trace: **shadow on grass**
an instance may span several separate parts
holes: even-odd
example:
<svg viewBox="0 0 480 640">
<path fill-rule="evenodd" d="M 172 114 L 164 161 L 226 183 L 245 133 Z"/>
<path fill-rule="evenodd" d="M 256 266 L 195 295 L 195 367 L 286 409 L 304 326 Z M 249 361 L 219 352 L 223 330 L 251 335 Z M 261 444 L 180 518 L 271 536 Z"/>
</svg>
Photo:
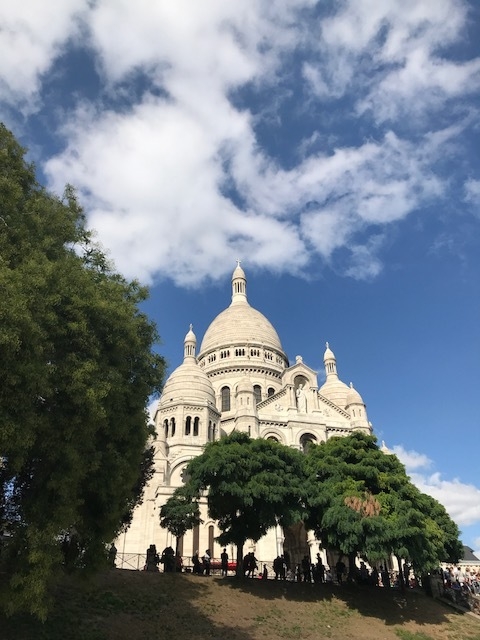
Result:
<svg viewBox="0 0 480 640">
<path fill-rule="evenodd" d="M 56 605 L 45 623 L 26 615 L 19 615 L 9 618 L 0 617 L 0 640 L 138 640 L 147 638 L 151 640 L 173 638 L 177 640 L 207 640 L 223 640 L 227 638 L 234 640 L 251 640 L 250 635 L 232 626 L 213 622 L 208 618 L 214 609 L 214 603 L 206 604 L 203 611 L 195 603 L 202 600 L 209 588 L 208 583 L 189 579 L 181 575 L 115 570 L 97 575 L 88 582 L 71 576 L 63 578 L 56 588 Z"/>
<path fill-rule="evenodd" d="M 422 590 L 407 590 L 404 594 L 396 589 L 387 589 L 353 585 L 325 585 L 270 580 L 244 579 L 231 578 L 219 582 L 224 588 L 250 594 L 255 597 L 273 601 L 280 599 L 305 603 L 322 603 L 343 602 L 350 611 L 355 611 L 366 617 L 376 618 L 387 625 L 400 625 L 410 621 L 420 624 L 439 624 L 448 623 L 454 611 L 443 603 L 428 596 Z M 464 615 L 460 612 L 455 613 L 460 617 Z"/>
</svg>

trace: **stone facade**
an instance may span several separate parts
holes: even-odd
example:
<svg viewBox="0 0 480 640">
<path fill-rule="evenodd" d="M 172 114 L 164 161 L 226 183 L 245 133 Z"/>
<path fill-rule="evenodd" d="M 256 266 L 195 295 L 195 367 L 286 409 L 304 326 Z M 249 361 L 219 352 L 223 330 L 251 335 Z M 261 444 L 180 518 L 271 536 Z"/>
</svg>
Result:
<svg viewBox="0 0 480 640">
<path fill-rule="evenodd" d="M 338 378 L 336 359 L 328 344 L 324 354 L 325 382 L 319 389 L 316 372 L 305 364 L 301 356 L 290 366 L 276 331 L 268 319 L 250 305 L 247 298 L 245 273 L 238 263 L 232 277 L 232 300 L 230 306 L 218 315 L 208 328 L 196 356 L 196 339 L 191 326 L 185 338 L 183 363 L 171 374 L 166 383 L 156 411 L 155 474 L 145 491 L 143 504 L 136 509 L 130 529 L 116 542 L 119 552 L 126 554 L 142 554 L 152 542 L 160 550 L 175 543 L 170 534 L 159 526 L 159 514 L 161 506 L 182 482 L 182 474 L 189 460 L 201 453 L 205 444 L 235 430 L 247 432 L 253 437 L 272 438 L 286 445 L 303 450 L 309 442 L 322 442 L 332 436 L 345 435 L 357 429 L 369 434 L 372 430 L 362 398 L 352 385 L 348 386 Z M 307 534 L 303 530 L 283 532 L 280 528 L 245 550 L 254 550 L 258 560 L 271 560 L 287 546 L 293 558 L 306 552 Z M 221 549 L 214 539 L 219 533 L 215 523 L 208 518 L 203 504 L 202 524 L 197 530 L 188 532 L 180 546 L 182 555 L 189 557 L 198 549 L 201 555 L 206 548 L 211 548 L 214 558 L 219 558 Z M 312 548 L 316 541 L 310 536 L 308 542 Z M 234 549 L 229 549 L 229 557 L 235 557 Z M 318 545 L 311 549 L 313 559 Z"/>
</svg>

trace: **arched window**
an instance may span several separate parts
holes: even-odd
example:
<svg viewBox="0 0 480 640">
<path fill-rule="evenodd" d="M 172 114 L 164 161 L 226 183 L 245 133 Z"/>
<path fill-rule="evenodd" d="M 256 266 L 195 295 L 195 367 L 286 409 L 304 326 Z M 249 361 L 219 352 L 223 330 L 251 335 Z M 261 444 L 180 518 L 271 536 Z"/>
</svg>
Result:
<svg viewBox="0 0 480 640">
<path fill-rule="evenodd" d="M 194 418 L 193 434 L 194 436 L 198 436 L 199 432 L 199 418 L 198 416 Z"/>
<path fill-rule="evenodd" d="M 212 558 L 214 557 L 214 526 L 210 525 L 208 529 L 209 550 Z"/>
<path fill-rule="evenodd" d="M 260 401 L 261 403 L 261 386 L 259 385 L 254 385 L 253 388 L 255 398 L 255 402 L 257 405 Z"/>
<path fill-rule="evenodd" d="M 165 419 L 164 422 L 164 426 L 165 436 L 167 439 L 168 435 L 168 419 Z"/>
<path fill-rule="evenodd" d="M 226 411 L 230 411 L 231 406 L 230 403 L 230 388 L 226 386 L 221 389 L 221 410 L 222 412 Z"/>
<path fill-rule="evenodd" d="M 275 393 L 275 389 L 271 387 L 269 387 L 267 392 L 267 396 L 270 397 L 274 395 Z"/>
<path fill-rule="evenodd" d="M 199 552 L 200 529 L 199 525 L 196 525 L 193 530 L 193 540 L 192 551 L 192 555 Z"/>
<path fill-rule="evenodd" d="M 313 443 L 314 445 L 317 441 L 316 437 L 312 434 L 308 433 L 301 435 L 300 441 L 300 445 L 304 453 L 306 452 L 309 445 Z"/>
<path fill-rule="evenodd" d="M 185 427 L 185 434 L 186 436 L 190 435 L 191 431 L 191 416 L 187 416 L 186 418 Z"/>
<path fill-rule="evenodd" d="M 175 430 L 176 426 L 175 423 L 175 419 L 173 416 L 170 421 L 171 433 L 172 438 L 175 434 Z"/>
<path fill-rule="evenodd" d="M 274 441 L 272 442 L 277 442 L 278 444 L 279 440 L 277 437 L 276 437 L 272 435 L 270 436 L 268 436 L 267 440 Z"/>
</svg>

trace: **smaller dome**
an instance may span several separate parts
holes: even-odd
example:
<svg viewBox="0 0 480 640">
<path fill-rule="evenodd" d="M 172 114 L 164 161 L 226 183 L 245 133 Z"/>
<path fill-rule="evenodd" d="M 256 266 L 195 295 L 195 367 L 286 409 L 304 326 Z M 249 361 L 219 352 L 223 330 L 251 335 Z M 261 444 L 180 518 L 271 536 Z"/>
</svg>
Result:
<svg viewBox="0 0 480 640">
<path fill-rule="evenodd" d="M 326 349 L 324 353 L 324 363 L 326 360 L 333 359 L 335 360 L 335 356 L 333 352 L 329 347 L 329 343 L 327 341 L 326 344 Z"/>
<path fill-rule="evenodd" d="M 393 452 L 386 446 L 385 441 L 382 440 L 382 443 L 380 449 L 384 454 L 388 455 L 392 455 Z"/>
<path fill-rule="evenodd" d="M 350 389 L 347 385 L 337 378 L 333 379 L 327 379 L 323 386 L 319 389 L 319 393 L 324 396 L 339 407 L 343 409 L 347 406 L 347 397 Z"/>
<path fill-rule="evenodd" d="M 242 278 L 246 280 L 246 276 L 244 271 L 240 265 L 240 261 L 237 261 L 237 265 L 233 272 L 232 276 L 232 280 L 238 278 Z"/>
<path fill-rule="evenodd" d="M 173 402 L 200 402 L 203 404 L 207 402 L 215 406 L 216 401 L 215 397 L 215 393 L 211 382 L 205 373 L 196 362 L 186 361 L 179 366 L 169 377 L 164 387 L 159 404 L 159 408 Z"/>
<path fill-rule="evenodd" d="M 353 383 L 350 383 L 350 387 L 346 398 L 347 406 L 353 404 L 360 404 L 364 405 L 363 399 L 362 398 L 358 391 L 353 387 Z"/>
<path fill-rule="evenodd" d="M 167 380 L 162 393 L 159 404 L 159 408 L 167 404 L 174 403 L 190 402 L 215 404 L 215 393 L 211 381 L 203 370 L 198 364 L 195 355 L 196 339 L 191 323 L 184 340 L 184 360 L 182 364 L 174 370 Z"/>
<path fill-rule="evenodd" d="M 193 326 L 191 323 L 189 326 L 189 330 L 186 335 L 184 341 L 195 341 L 196 344 L 196 337 L 193 331 Z"/>
<path fill-rule="evenodd" d="M 337 372 L 335 355 L 329 347 L 329 343 L 327 341 L 324 357 L 326 380 L 322 387 L 319 390 L 320 393 L 335 404 L 343 409 L 347 406 L 347 398 L 350 388 L 343 382 L 339 378 Z"/>
</svg>

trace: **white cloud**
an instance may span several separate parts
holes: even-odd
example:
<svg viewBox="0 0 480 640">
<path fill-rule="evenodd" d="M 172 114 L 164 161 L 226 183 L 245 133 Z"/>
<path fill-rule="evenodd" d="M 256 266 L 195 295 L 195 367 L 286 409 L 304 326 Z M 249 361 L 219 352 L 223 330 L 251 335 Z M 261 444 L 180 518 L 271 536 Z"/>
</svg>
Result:
<svg viewBox="0 0 480 640">
<path fill-rule="evenodd" d="M 425 493 L 429 494 L 443 504 L 452 518 L 459 526 L 480 523 L 480 488 L 470 484 L 463 483 L 459 479 L 447 480 L 442 479 L 440 473 L 435 473 L 429 476 L 424 476 L 416 474 L 412 474 L 412 481 Z"/>
<path fill-rule="evenodd" d="M 1 2 L 0 7 L 0 50 L 4 53 L 0 58 L 0 88 L 3 100 L 22 106 L 27 111 L 32 109 L 37 100 L 37 93 L 40 87 L 42 75 L 46 73 L 68 39 L 77 33 L 79 16 L 86 8 L 86 0 L 54 0 L 44 3 L 33 0 L 24 0 L 20 2 Z"/>
<path fill-rule="evenodd" d="M 431 496 L 444 505 L 450 516 L 460 527 L 475 524 L 480 524 L 480 488 L 464 482 L 456 478 L 452 480 L 443 479 L 440 473 L 436 472 L 429 474 L 425 471 L 432 467 L 432 462 L 426 455 L 413 451 L 406 451 L 402 445 L 395 445 L 392 450 L 406 467 L 406 471 L 410 476 L 413 483 L 423 492 Z M 418 472 L 423 469 L 423 473 Z"/>
<path fill-rule="evenodd" d="M 465 201 L 466 201 L 476 206 L 480 204 L 480 180 L 468 179 L 465 183 L 464 187 L 465 191 Z"/>
<path fill-rule="evenodd" d="M 64 113 L 65 149 L 47 162 L 44 169 L 52 188 L 61 193 L 66 182 L 76 185 L 97 235 L 123 274 L 148 282 L 166 276 L 183 285 L 195 285 L 203 279 L 221 277 L 237 256 L 262 267 L 299 273 L 316 257 L 330 262 L 338 249 L 346 248 L 350 257 L 343 273 L 359 278 L 374 278 L 381 270 L 379 239 L 391 223 L 402 220 L 419 207 L 442 195 L 447 186 L 435 172 L 435 163 L 445 152 L 446 139 L 461 135 L 466 122 L 431 132 L 431 123 L 418 130 L 416 140 L 410 142 L 396 131 L 396 118 L 422 123 L 422 115 L 479 88 L 480 60 L 453 61 L 442 57 L 443 46 L 460 41 L 468 17 L 464 2 L 441 0 L 437 2 L 352 0 L 339 4 L 335 13 L 323 19 L 315 18 L 316 3 L 312 0 L 223 2 L 219 0 L 167 2 L 103 0 L 94 3 L 70 0 L 41 7 L 32 1 L 0 8 L 0 19 L 8 27 L 0 32 L 0 45 L 14 56 L 0 66 L 0 81 L 7 89 L 2 99 L 9 104 L 39 108 L 39 90 L 50 68 L 72 38 L 89 43 L 104 91 L 92 102 L 80 97 L 75 110 Z M 281 88 L 292 78 L 294 54 L 300 57 L 305 95 L 304 114 L 313 106 L 341 97 L 350 100 L 350 118 L 374 117 L 379 123 L 388 122 L 375 139 L 329 142 L 319 151 L 321 125 L 297 142 L 297 161 L 287 165 L 264 144 L 260 132 L 267 118 L 278 122 L 278 136 L 283 137 L 280 96 L 296 97 L 292 89 Z M 258 100 L 239 107 L 232 94 L 249 86 Z M 145 90 L 140 97 L 131 89 L 138 74 L 145 78 Z M 466 199 L 475 197 L 475 180 L 466 184 Z M 120 94 L 130 105 L 114 106 Z M 267 86 L 270 90 L 267 100 L 261 93 Z"/>
<path fill-rule="evenodd" d="M 323 22 L 319 44 L 321 59 L 316 64 L 305 63 L 304 74 L 312 89 L 320 98 L 340 97 L 355 85 L 358 98 L 358 113 L 370 110 L 378 122 L 408 116 L 409 125 L 419 117 L 421 121 L 426 111 L 441 108 L 449 98 L 477 92 L 480 86 L 480 58 L 459 62 L 446 59 L 444 53 L 446 47 L 457 41 L 469 18 L 467 3 L 443 0 L 433 3 L 419 3 L 415 0 L 386 0 L 380 3 L 373 0 L 347 0 L 335 14 Z M 362 97 L 362 86 L 366 88 Z M 326 59 L 328 64 L 321 62 Z"/>
<path fill-rule="evenodd" d="M 392 450 L 406 467 L 407 473 L 410 473 L 418 469 L 427 469 L 431 467 L 432 461 L 425 455 L 412 450 L 407 450 L 401 445 L 395 445 Z"/>
<path fill-rule="evenodd" d="M 408 114 L 410 118 L 422 118 L 427 109 L 431 111 L 443 107 L 448 99 L 469 93 L 476 93 L 480 87 L 480 60 L 475 60 L 462 63 L 455 63 L 433 58 L 427 51 L 420 49 L 411 53 L 401 68 L 393 70 L 385 76 L 384 80 L 374 87 L 366 98 L 358 104 L 360 111 L 370 109 L 379 121 L 391 120 L 403 115 Z"/>
</svg>

